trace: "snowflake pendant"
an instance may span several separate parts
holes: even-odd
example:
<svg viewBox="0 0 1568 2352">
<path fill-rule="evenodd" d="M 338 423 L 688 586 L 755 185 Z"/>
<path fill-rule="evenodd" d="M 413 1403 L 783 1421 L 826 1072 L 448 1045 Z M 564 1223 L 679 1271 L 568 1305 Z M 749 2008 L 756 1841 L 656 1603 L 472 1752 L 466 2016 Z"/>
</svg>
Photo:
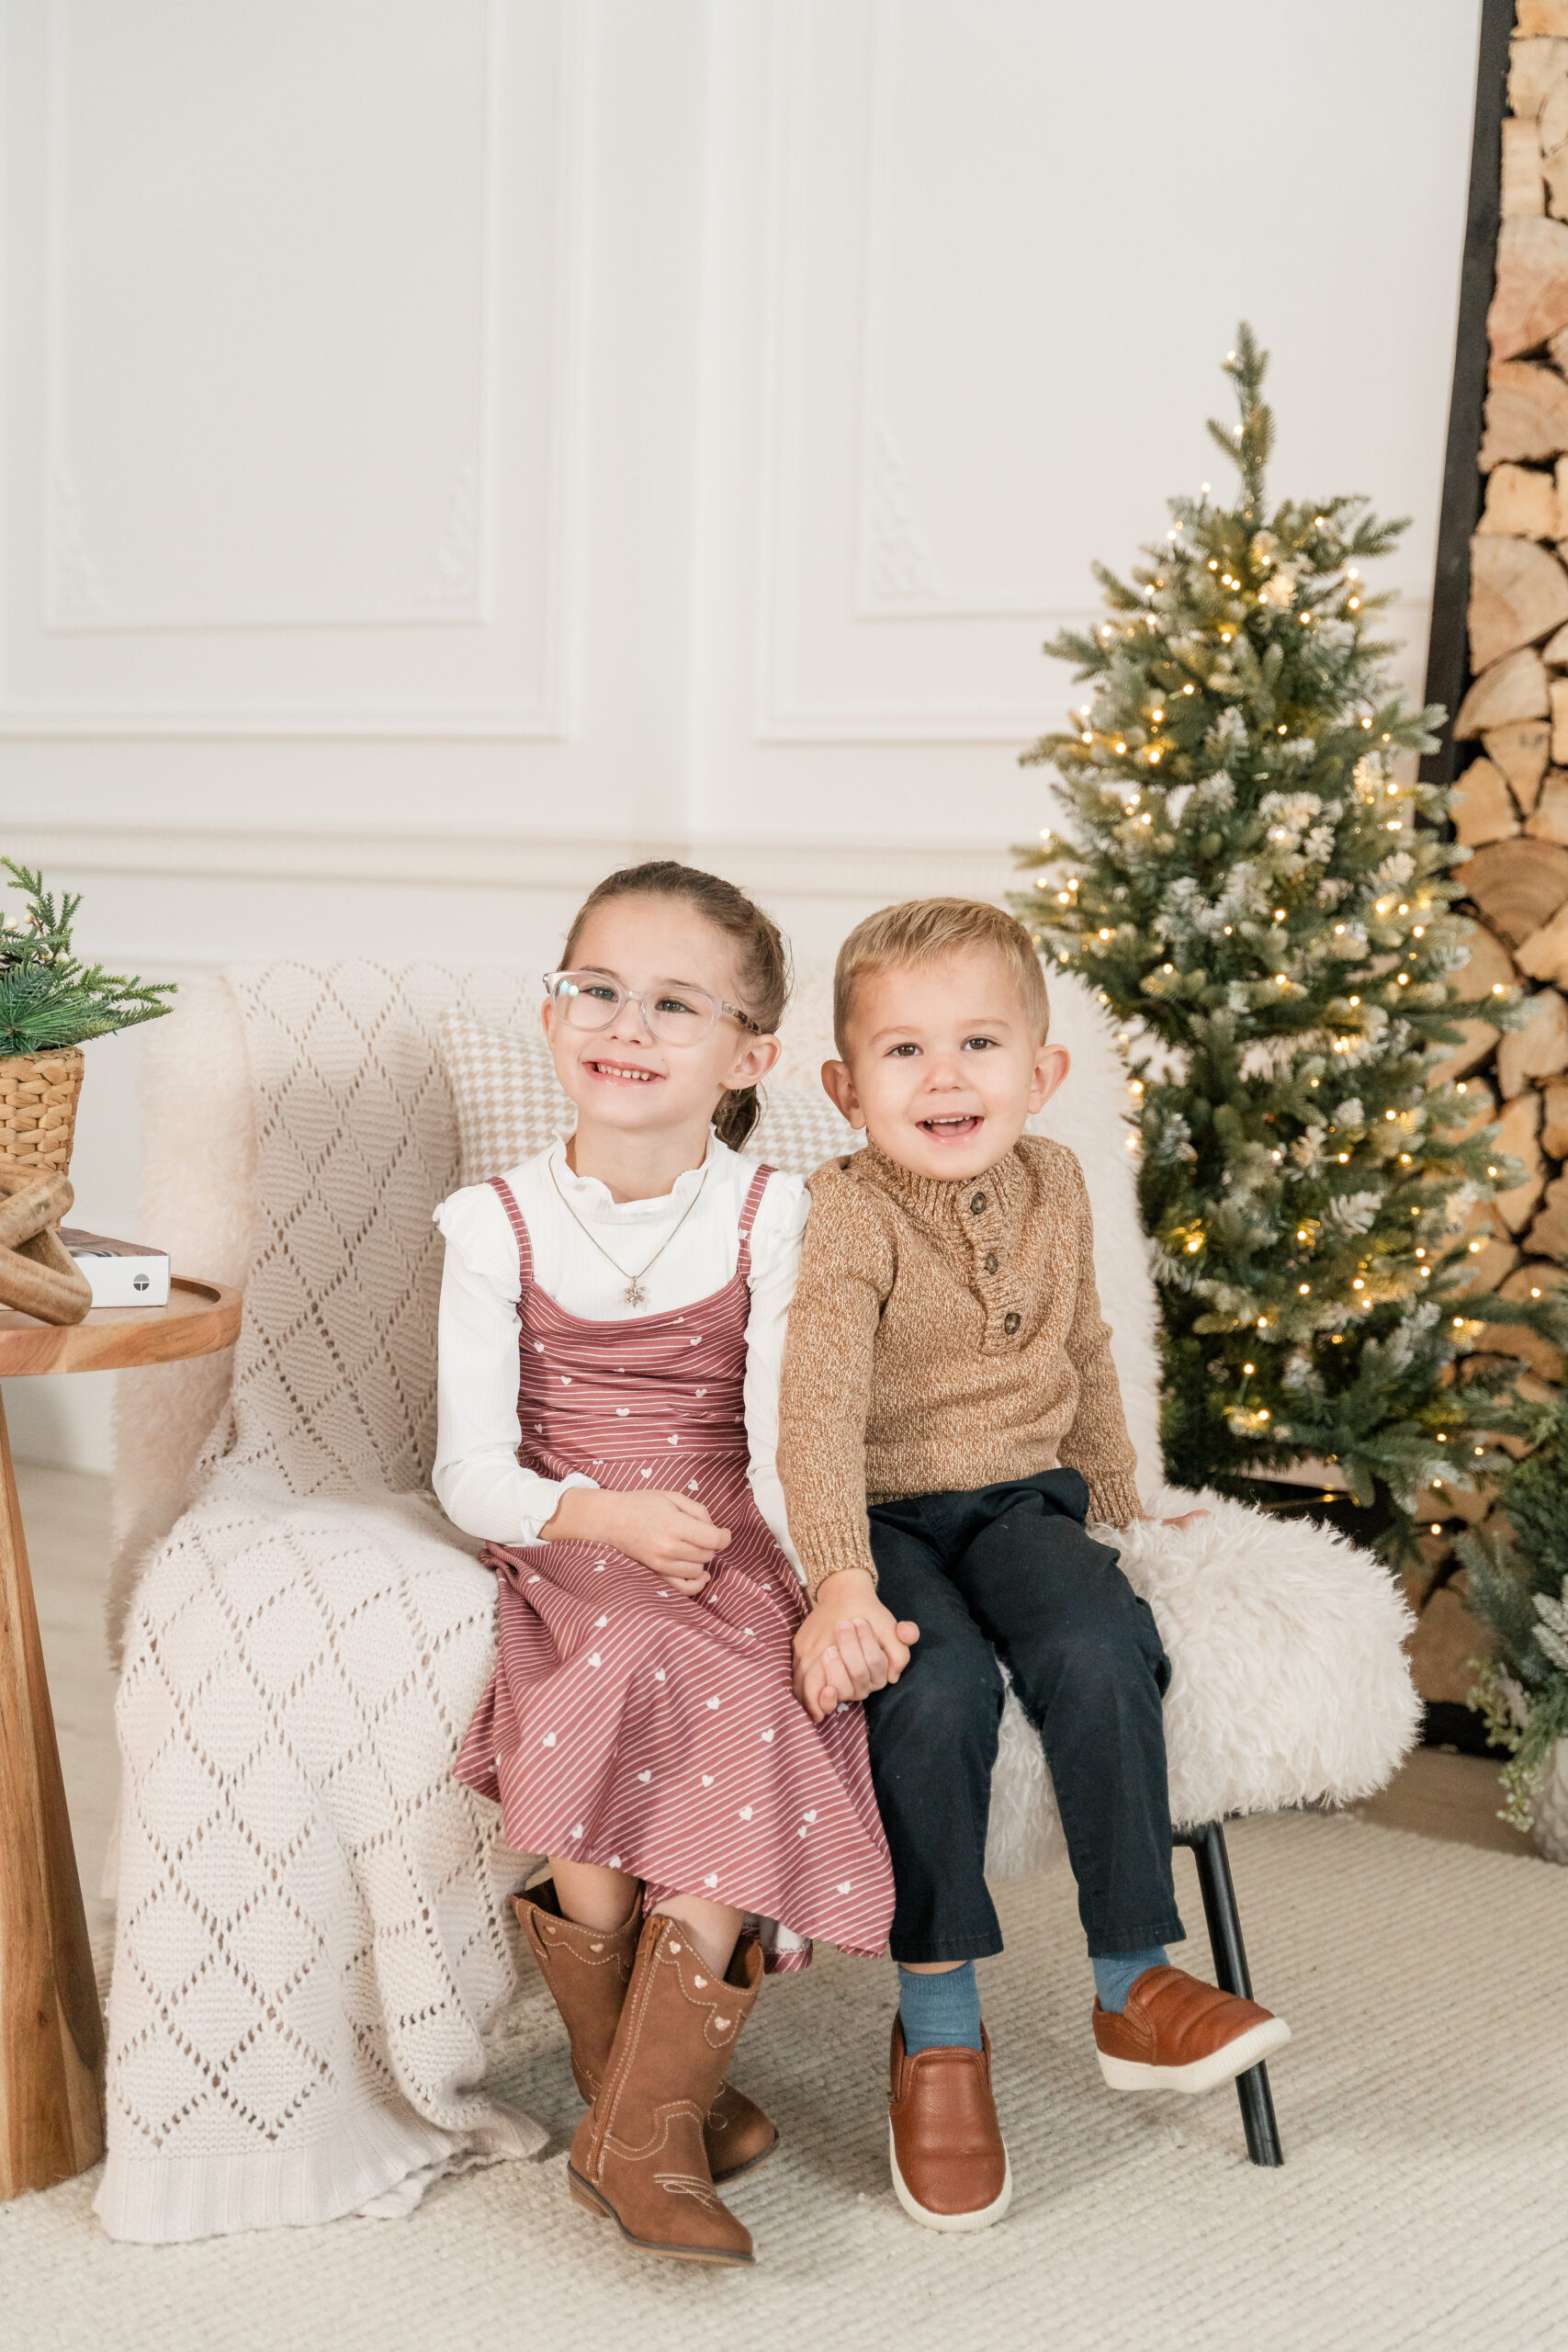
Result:
<svg viewBox="0 0 1568 2352">
<path fill-rule="evenodd" d="M 647 1295 L 637 1276 L 632 1276 L 624 1294 L 624 1303 L 634 1308 L 643 1304 Z"/>
</svg>

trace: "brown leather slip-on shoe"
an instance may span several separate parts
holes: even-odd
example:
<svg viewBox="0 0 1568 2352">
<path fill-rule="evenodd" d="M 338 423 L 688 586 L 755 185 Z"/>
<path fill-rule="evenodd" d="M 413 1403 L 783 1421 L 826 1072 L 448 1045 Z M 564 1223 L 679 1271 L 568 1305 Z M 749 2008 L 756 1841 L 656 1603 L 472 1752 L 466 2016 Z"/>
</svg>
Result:
<svg viewBox="0 0 1568 2352">
<path fill-rule="evenodd" d="M 641 1896 L 636 1898 L 626 1920 L 615 1930 L 592 1930 L 563 1917 L 553 1880 L 546 1879 L 512 1899 L 526 1940 L 568 2030 L 573 2078 L 581 2098 L 591 2103 L 599 2087 L 613 2043 L 641 1932 Z M 731 2085 L 721 2083 L 705 2123 L 705 2139 L 711 2174 L 716 2185 L 756 2169 L 774 2152 L 777 2129 L 762 2110 Z"/>
<path fill-rule="evenodd" d="M 1174 1967 L 1164 1965 L 1145 1971 L 1134 1981 L 1123 2012 L 1106 2012 L 1096 1999 L 1091 2018 L 1101 2070 L 1108 2086 L 1125 2089 L 1169 2089 L 1198 2094 L 1235 2079 L 1292 2039 L 1288 2024 L 1254 2002 L 1225 1993 Z"/>
<path fill-rule="evenodd" d="M 906 2212 L 923 2227 L 942 2232 L 972 2232 L 988 2228 L 1004 2217 L 1011 2197 L 1010 2167 L 998 2122 L 991 2084 L 989 2039 L 982 2027 L 983 2049 L 979 2053 L 963 2046 L 940 2047 L 907 2056 L 900 2017 L 894 2017 L 890 2059 L 890 2160 L 894 2189 Z"/>
<path fill-rule="evenodd" d="M 569 2188 L 575 2201 L 595 2214 L 610 2216 L 631 2244 L 656 2255 L 712 2264 L 744 2265 L 753 2261 L 751 2236 L 715 2192 L 705 2149 L 704 2124 L 734 2044 L 755 2002 L 763 1969 L 760 1949 L 752 1939 L 740 1942 L 722 1981 L 716 1981 L 681 1922 L 657 1913 L 643 1926 L 630 1981 L 603 2082 L 574 2138 L 569 2160 Z"/>
</svg>

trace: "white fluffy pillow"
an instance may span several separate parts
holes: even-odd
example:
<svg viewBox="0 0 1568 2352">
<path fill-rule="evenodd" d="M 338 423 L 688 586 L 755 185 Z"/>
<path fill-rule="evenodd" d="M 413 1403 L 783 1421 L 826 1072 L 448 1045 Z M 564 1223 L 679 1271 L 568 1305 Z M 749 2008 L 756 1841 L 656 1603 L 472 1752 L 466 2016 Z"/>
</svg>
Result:
<svg viewBox="0 0 1568 2352">
<path fill-rule="evenodd" d="M 442 1059 L 456 1107 L 460 1143 L 462 1184 L 478 1183 L 533 1156 L 574 1125 L 575 1110 L 558 1085 L 543 1035 L 489 1027 L 454 1010 L 438 1025 Z M 745 1148 L 750 1155 L 805 1177 L 829 1158 L 858 1147 L 859 1140 L 819 1090 L 777 1085 L 763 1088 L 763 1115 Z"/>
</svg>

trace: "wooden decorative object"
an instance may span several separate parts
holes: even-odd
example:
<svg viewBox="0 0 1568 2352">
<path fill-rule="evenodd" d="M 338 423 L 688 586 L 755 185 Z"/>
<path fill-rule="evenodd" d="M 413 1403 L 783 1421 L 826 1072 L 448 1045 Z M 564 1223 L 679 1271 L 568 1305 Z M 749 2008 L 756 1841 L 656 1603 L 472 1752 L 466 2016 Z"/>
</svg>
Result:
<svg viewBox="0 0 1568 2352">
<path fill-rule="evenodd" d="M 1499 941 L 1480 924 L 1469 923 L 1465 929 L 1462 941 L 1467 949 L 1467 960 L 1451 975 L 1451 984 L 1458 997 L 1476 1003 L 1490 998 L 1497 987 L 1511 988 L 1517 984 L 1517 976 L 1512 957 Z"/>
<path fill-rule="evenodd" d="M 65 1174 L 69 1168 L 76 1112 L 85 1062 L 80 1047 L 66 1047 L 38 1054 L 0 1058 L 0 1164 L 34 1170 L 42 1165 Z"/>
<path fill-rule="evenodd" d="M 1507 656 L 1482 674 L 1466 692 L 1453 723 L 1454 740 L 1461 741 L 1517 722 L 1547 718 L 1550 707 L 1548 674 L 1540 654 L 1529 647 Z M 1563 387 L 1566 401 L 1568 386 Z"/>
<path fill-rule="evenodd" d="M 1545 988 L 1529 999 L 1528 1016 L 1522 1027 L 1506 1032 L 1496 1047 L 1496 1069 L 1499 1090 L 1506 1102 L 1521 1093 L 1532 1080 L 1560 1075 L 1568 1066 L 1568 1003 L 1555 989 Z"/>
<path fill-rule="evenodd" d="M 1517 536 L 1531 539 L 1554 540 L 1560 536 L 1557 491 L 1553 479 L 1534 469 L 1504 463 L 1495 469 L 1487 481 L 1484 510 L 1477 526 L 1478 535 Z"/>
<path fill-rule="evenodd" d="M 1516 14 L 1516 29 L 1520 39 L 1545 36 L 1568 36 L 1568 0 L 1517 0 Z"/>
<path fill-rule="evenodd" d="M 62 1172 L 43 1165 L 25 1171 L 0 1161 L 0 1304 L 55 1325 L 79 1325 L 92 1306 L 91 1286 L 62 1244 L 57 1225 L 73 1201 L 73 1188 Z"/>
<path fill-rule="evenodd" d="M 1504 218 L 1540 214 L 1546 209 L 1541 152 L 1535 122 L 1517 119 L 1505 122 L 1503 128 L 1501 192 L 1501 209 Z"/>
<path fill-rule="evenodd" d="M 1497 244 L 1495 289 L 1487 322 L 1491 349 L 1496 360 L 1506 362 L 1538 346 L 1568 324 L 1568 225 L 1537 215 L 1518 214 L 1502 220 Z"/>
<path fill-rule="evenodd" d="M 1463 887 L 1493 927 L 1516 947 L 1549 921 L 1568 897 L 1568 850 L 1522 838 L 1481 848 L 1462 869 Z"/>
<path fill-rule="evenodd" d="M 102 2154 L 103 2033 L 13 1468 L 0 1411 L 0 2200 L 49 2187 L 85 2169 Z M 0 1311 L 0 1376 L 119 1367 L 199 1356 L 231 1345 L 239 1331 L 239 1293 L 175 1278 L 167 1308 L 98 1309 L 75 1329 L 51 1328 Z"/>
<path fill-rule="evenodd" d="M 1519 24 L 1516 16 L 1517 37 L 1511 44 L 1507 74 L 1507 103 L 1514 118 L 1535 122 L 1562 76 L 1568 54 L 1563 45 L 1540 28 Z"/>
<path fill-rule="evenodd" d="M 1568 845 L 1568 772 L 1553 769 L 1548 777 L 1535 808 L 1527 820 L 1525 831 L 1529 836 Z"/>
<path fill-rule="evenodd" d="M 1554 555 L 1530 538 L 1482 534 L 1472 541 L 1469 622 L 1472 667 L 1479 672 L 1515 650 L 1541 640 L 1568 619 L 1568 575 Z M 1555 509 L 1555 489 L 1549 477 L 1538 476 L 1543 496 Z M 1568 243 L 1568 226 L 1558 231 Z"/>
<path fill-rule="evenodd" d="M 1487 473 L 1499 463 L 1547 459 L 1568 449 L 1568 384 L 1551 368 L 1511 359 L 1494 366 L 1489 372 L 1485 409 L 1485 435 L 1480 457 L 1481 470 Z"/>
<path fill-rule="evenodd" d="M 1466 770 L 1456 789 L 1451 809 L 1457 839 L 1463 844 L 1473 847 L 1516 835 L 1520 831 L 1518 814 L 1502 775 L 1488 759 L 1481 757 Z"/>
<path fill-rule="evenodd" d="M 1485 754 L 1506 780 L 1518 805 L 1527 815 L 1532 810 L 1550 761 L 1550 723 L 1542 718 L 1514 723 L 1489 730 L 1483 740 Z M 1568 662 L 1568 651 L 1562 657 Z"/>
</svg>

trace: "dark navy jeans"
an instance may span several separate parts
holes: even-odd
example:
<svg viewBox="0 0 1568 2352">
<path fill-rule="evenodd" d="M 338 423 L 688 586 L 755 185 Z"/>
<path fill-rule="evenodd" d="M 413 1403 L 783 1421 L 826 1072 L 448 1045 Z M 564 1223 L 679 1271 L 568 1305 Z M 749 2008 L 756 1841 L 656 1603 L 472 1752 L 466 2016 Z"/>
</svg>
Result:
<svg viewBox="0 0 1568 2352">
<path fill-rule="evenodd" d="M 1091 1957 L 1142 1950 L 1184 1938 L 1174 1894 L 1162 1701 L 1171 1672 L 1151 1611 L 1122 1574 L 1116 1553 L 1087 1536 L 1088 1486 L 1078 1472 L 1065 1468 L 968 1492 L 941 1492 L 872 1507 L 868 1517 L 882 1601 L 921 1631 L 904 1677 L 866 1701 L 871 1767 L 897 1883 L 891 1952 L 898 1962 L 964 1961 L 1000 1952 L 1003 1939 L 983 1871 L 991 1781 L 1004 1698 L 1003 1664 L 1024 1711 L 1039 1733 L 1051 1771 Z"/>
</svg>

